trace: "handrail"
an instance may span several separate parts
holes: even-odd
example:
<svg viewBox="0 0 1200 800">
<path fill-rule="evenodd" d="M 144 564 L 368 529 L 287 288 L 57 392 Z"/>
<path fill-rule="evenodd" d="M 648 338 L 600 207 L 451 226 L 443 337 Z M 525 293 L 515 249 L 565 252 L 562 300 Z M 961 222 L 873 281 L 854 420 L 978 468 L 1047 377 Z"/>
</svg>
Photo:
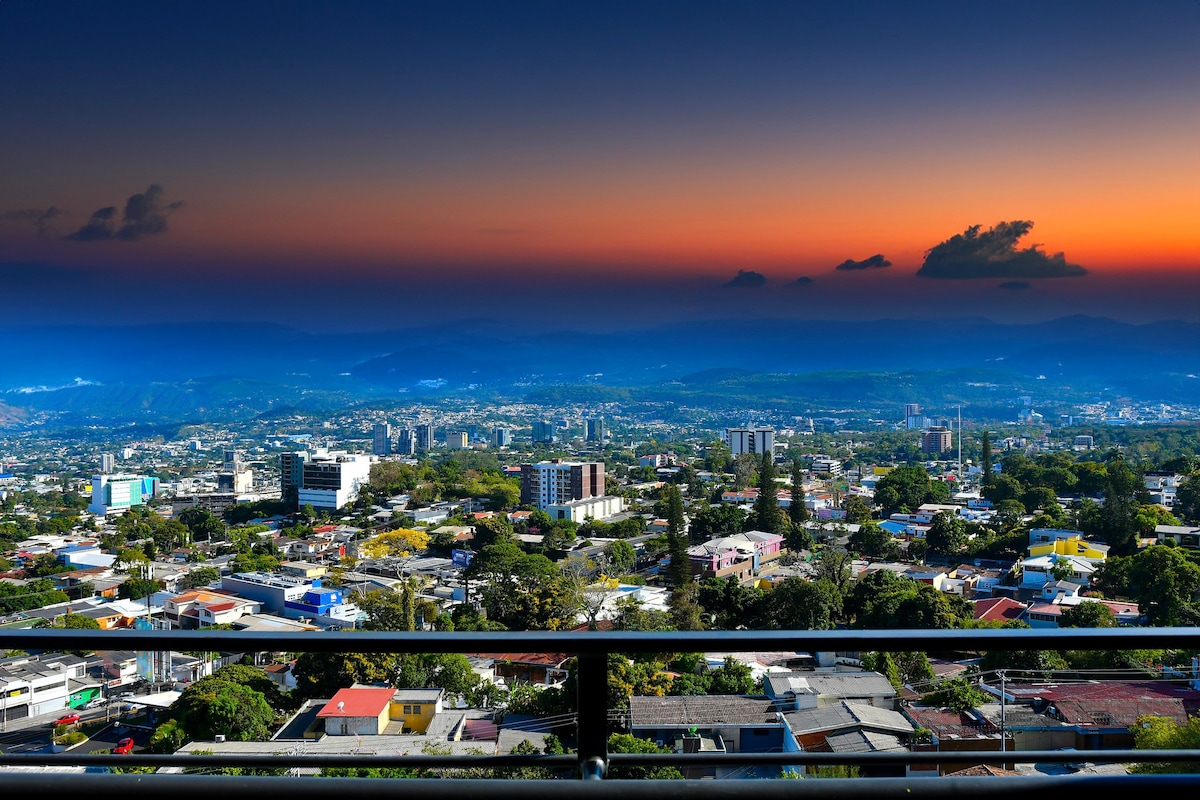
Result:
<svg viewBox="0 0 1200 800">
<path fill-rule="evenodd" d="M 168 650 L 240 653 L 265 651 L 391 653 L 558 653 L 577 656 L 577 755 L 567 756 L 527 755 L 454 756 L 438 755 L 321 755 L 290 753 L 282 742 L 279 753 L 211 755 L 133 753 L 121 756 L 85 754 L 0 754 L 0 767 L 71 764 L 82 767 L 240 767 L 254 769 L 353 767 L 498 768 L 537 766 L 553 770 L 573 770 L 583 779 L 602 779 L 610 767 L 779 766 L 843 765 L 884 766 L 1007 764 L 1027 762 L 1066 763 L 1083 759 L 1106 763 L 1152 762 L 1179 763 L 1200 761 L 1200 752 L 1177 750 L 905 752 L 899 753 L 788 753 L 608 754 L 607 657 L 611 654 L 712 651 L 743 652 L 762 650 L 973 652 L 995 650 L 1200 648 L 1200 627 L 1181 628 L 896 630 L 635 632 L 624 631 L 424 632 L 361 631 L 259 632 L 215 630 L 128 630 L 0 629 L 0 649 L 43 651 L 86 650 Z M 12 774 L 2 773 L 0 786 L 15 787 Z M 1117 776 L 1137 780 L 1169 776 Z M 332 788 L 329 779 L 322 779 L 322 793 Z M 627 783 L 608 779 L 583 783 Z"/>
</svg>

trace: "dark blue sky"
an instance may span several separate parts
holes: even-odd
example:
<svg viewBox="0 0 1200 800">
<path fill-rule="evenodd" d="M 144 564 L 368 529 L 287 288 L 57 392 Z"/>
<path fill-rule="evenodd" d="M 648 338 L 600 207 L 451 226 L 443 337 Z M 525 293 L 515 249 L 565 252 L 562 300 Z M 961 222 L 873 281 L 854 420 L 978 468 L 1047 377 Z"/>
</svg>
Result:
<svg viewBox="0 0 1200 800">
<path fill-rule="evenodd" d="M 930 298 L 996 317 L 1105 312 L 1133 319 L 1193 315 L 1200 243 L 1200 5 L 1194 1 L 741 3 L 163 2 L 7 0 L 0 9 L 0 272 L 19 300 L 14 321 L 53 321 L 101 307 L 106 319 L 237 317 L 229 293 L 273 298 L 257 312 L 281 320 L 328 312 L 345 325 L 377 327 L 422 316 L 508 311 L 533 298 L 548 316 L 603 312 L 614 320 L 654 314 L 773 313 L 861 318 L 916 309 Z M 984 258 L 986 279 L 934 280 L 916 277 L 928 250 L 974 225 L 1033 221 L 1026 238 Z M 1058 252 L 1087 271 L 1081 278 L 1052 277 Z M 764 277 L 758 286 L 722 288 L 740 269 Z M 1009 257 L 1037 244 L 1034 275 Z"/>
</svg>

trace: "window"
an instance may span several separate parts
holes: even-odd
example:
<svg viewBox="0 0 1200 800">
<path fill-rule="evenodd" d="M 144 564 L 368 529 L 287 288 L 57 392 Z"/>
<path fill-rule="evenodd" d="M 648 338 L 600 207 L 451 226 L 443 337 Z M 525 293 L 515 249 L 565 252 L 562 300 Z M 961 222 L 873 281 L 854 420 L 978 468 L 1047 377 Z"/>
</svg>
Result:
<svg viewBox="0 0 1200 800">
<path fill-rule="evenodd" d="M 418 704 L 412 706 L 412 714 L 422 714 L 422 706 Z"/>
</svg>

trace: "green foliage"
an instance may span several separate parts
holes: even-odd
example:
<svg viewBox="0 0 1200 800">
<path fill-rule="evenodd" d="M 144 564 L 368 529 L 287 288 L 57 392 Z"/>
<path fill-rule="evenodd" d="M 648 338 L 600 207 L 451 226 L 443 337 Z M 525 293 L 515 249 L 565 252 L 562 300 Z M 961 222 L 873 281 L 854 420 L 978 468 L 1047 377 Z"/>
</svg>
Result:
<svg viewBox="0 0 1200 800">
<path fill-rule="evenodd" d="M 1060 616 L 1058 624 L 1060 628 L 1080 627 L 1093 628 L 1109 628 L 1116 627 L 1117 623 L 1110 607 L 1098 602 L 1082 602 L 1063 611 Z"/>
<path fill-rule="evenodd" d="M 947 595 L 928 584 L 900 576 L 888 570 L 879 570 L 859 579 L 847 603 L 847 612 L 853 614 L 855 627 L 870 629 L 916 628 L 945 629 L 961 627 L 974 617 L 970 604 L 960 598 Z"/>
<path fill-rule="evenodd" d="M 68 613 L 60 617 L 58 623 L 54 627 L 69 629 L 99 630 L 101 627 L 98 621 L 90 617 L 78 614 Z"/>
<path fill-rule="evenodd" d="M 1134 749 L 1141 750 L 1169 749 L 1190 750 L 1200 750 L 1200 717 L 1190 716 L 1185 724 L 1176 724 L 1171 718 L 1152 716 L 1139 717 L 1137 723 L 1132 729 L 1134 737 Z M 1135 774 L 1161 774 L 1178 773 L 1191 774 L 1200 773 L 1200 761 L 1175 763 L 1156 763 L 1146 762 L 1135 764 L 1130 771 Z"/>
<path fill-rule="evenodd" d="M 955 678 L 943 682 L 933 691 L 929 692 L 922 696 L 922 702 L 927 705 L 948 708 L 953 711 L 960 712 L 967 711 L 977 706 L 988 702 L 988 696 L 964 678 Z"/>
<path fill-rule="evenodd" d="M 653 754 L 674 752 L 667 748 L 658 746 L 651 742 L 628 734 L 614 733 L 609 736 L 607 748 L 610 753 L 642 753 Z M 658 780 L 683 778 L 682 774 L 676 767 L 615 767 L 610 769 L 606 777 L 612 779 L 647 779 Z"/>
<path fill-rule="evenodd" d="M 119 598 L 136 600 L 145 598 L 160 590 L 161 586 L 155 581 L 149 579 L 137 577 L 130 577 L 120 584 L 118 591 Z"/>
<path fill-rule="evenodd" d="M 186 731 L 189 738 L 195 740 L 210 740 L 220 733 L 233 741 L 267 740 L 273 732 L 276 714 L 261 693 L 248 686 L 231 681 L 215 674 L 189 685 L 170 708 L 170 716 Z"/>
<path fill-rule="evenodd" d="M 182 586 L 187 589 L 191 589 L 210 585 L 220 580 L 220 573 L 216 568 L 207 566 L 192 567 L 184 576 L 181 582 Z"/>
</svg>

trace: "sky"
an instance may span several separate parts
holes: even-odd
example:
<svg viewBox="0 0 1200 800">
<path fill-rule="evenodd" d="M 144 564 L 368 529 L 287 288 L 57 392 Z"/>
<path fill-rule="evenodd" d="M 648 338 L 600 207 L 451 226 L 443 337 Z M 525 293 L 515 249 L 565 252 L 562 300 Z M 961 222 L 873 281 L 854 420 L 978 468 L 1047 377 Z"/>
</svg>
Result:
<svg viewBox="0 0 1200 800">
<path fill-rule="evenodd" d="M 1200 3 L 1195 0 L 957 0 L 953 2 L 489 2 L 0 0 L 0 297 L 7 297 L 0 325 L 262 319 L 311 328 L 378 329 L 471 317 L 614 327 L 733 316 L 856 320 L 974 316 L 1021 322 L 1086 313 L 1135 321 L 1200 318 Z"/>
</svg>

